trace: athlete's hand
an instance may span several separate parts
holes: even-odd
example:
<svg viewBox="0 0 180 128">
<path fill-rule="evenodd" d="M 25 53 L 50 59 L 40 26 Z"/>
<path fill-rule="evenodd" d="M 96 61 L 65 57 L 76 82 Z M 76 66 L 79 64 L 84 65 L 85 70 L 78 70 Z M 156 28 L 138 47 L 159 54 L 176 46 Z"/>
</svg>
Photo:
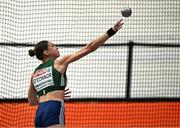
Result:
<svg viewBox="0 0 180 128">
<path fill-rule="evenodd" d="M 120 19 L 122 20 L 117 21 L 112 28 L 114 31 L 115 32 L 116 32 L 120 29 L 123 27 L 121 26 L 125 23 L 121 22 L 124 20 Z"/>
<path fill-rule="evenodd" d="M 69 98 L 70 97 L 72 96 L 69 94 L 71 94 L 71 90 L 70 92 L 69 88 L 66 88 L 64 94 L 65 99 Z"/>
</svg>

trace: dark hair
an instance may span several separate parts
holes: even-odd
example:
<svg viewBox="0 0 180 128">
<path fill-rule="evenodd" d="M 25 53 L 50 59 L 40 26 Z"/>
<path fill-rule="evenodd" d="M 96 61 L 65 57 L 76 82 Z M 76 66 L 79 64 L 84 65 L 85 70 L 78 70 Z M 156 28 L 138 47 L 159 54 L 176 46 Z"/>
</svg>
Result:
<svg viewBox="0 0 180 128">
<path fill-rule="evenodd" d="M 40 42 L 36 44 L 34 49 L 30 49 L 29 52 L 29 56 L 31 56 L 31 57 L 36 55 L 36 58 L 40 60 L 43 60 L 43 51 L 48 49 L 48 41 L 46 40 L 42 40 L 44 41 L 40 41 Z"/>
</svg>

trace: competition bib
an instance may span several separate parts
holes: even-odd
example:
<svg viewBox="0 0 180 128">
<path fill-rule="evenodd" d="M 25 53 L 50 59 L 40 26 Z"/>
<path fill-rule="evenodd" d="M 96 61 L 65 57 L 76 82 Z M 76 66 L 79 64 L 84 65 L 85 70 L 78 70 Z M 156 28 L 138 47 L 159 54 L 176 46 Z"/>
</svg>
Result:
<svg viewBox="0 0 180 128">
<path fill-rule="evenodd" d="M 36 71 L 33 77 L 33 84 L 37 91 L 40 91 L 47 87 L 55 85 L 54 84 L 52 72 L 52 66 L 49 67 L 45 68 L 44 68 Z"/>
</svg>

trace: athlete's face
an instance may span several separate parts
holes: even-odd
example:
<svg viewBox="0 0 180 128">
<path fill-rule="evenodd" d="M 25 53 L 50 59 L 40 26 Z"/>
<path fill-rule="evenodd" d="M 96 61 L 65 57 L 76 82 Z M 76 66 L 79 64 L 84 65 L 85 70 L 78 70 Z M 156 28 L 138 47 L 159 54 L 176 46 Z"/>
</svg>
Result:
<svg viewBox="0 0 180 128">
<path fill-rule="evenodd" d="M 55 46 L 56 45 L 51 42 L 48 42 L 48 49 L 49 57 L 54 58 L 56 58 L 60 56 L 60 54 L 58 48 Z"/>
</svg>

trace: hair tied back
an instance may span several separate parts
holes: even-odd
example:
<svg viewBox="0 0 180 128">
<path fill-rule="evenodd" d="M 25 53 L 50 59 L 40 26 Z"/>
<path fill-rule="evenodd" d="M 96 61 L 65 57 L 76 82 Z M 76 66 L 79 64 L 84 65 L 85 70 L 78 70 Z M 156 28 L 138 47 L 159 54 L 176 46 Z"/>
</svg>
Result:
<svg viewBox="0 0 180 128">
<path fill-rule="evenodd" d="M 30 49 L 29 52 L 29 56 L 33 57 L 34 55 L 35 57 L 35 51 L 32 49 Z"/>
</svg>

